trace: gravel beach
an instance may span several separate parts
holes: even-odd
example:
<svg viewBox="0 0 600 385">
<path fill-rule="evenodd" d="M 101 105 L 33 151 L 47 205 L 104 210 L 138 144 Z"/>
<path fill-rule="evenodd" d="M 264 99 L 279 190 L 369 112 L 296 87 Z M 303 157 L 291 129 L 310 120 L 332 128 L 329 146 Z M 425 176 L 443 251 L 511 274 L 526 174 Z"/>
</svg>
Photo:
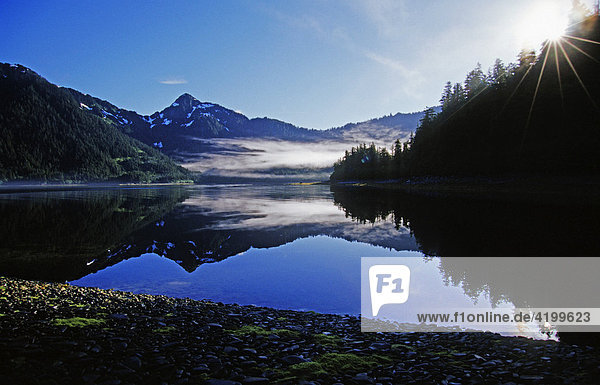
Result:
<svg viewBox="0 0 600 385">
<path fill-rule="evenodd" d="M 361 333 L 359 317 L 273 309 L 251 306 L 243 306 L 79 287 L 69 285 L 0 278 L 0 384 L 250 384 L 254 383 L 307 384 L 571 384 L 598 383 L 600 356 L 597 348 L 511 337 L 488 333 Z"/>
</svg>

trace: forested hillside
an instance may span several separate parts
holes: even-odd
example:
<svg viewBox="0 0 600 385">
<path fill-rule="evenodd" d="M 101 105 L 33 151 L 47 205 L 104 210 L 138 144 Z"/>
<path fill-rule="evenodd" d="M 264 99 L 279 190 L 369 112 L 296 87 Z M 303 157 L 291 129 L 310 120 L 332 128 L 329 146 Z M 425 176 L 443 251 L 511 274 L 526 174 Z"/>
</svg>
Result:
<svg viewBox="0 0 600 385">
<path fill-rule="evenodd" d="M 89 113 L 65 90 L 50 83 L 26 67 L 0 63 L 0 182 L 8 180 L 70 182 L 97 181 L 160 182 L 192 179 L 189 172 L 178 166 L 167 157 L 156 150 L 124 134 L 112 125 Z"/>
<path fill-rule="evenodd" d="M 480 175 L 490 176 L 511 174 L 528 175 L 596 175 L 600 173 L 600 42 L 598 15 L 588 17 L 571 27 L 560 39 L 546 41 L 538 56 L 532 51 L 522 51 L 516 63 L 506 65 L 499 60 L 485 73 L 479 65 L 469 73 L 463 83 L 446 84 L 441 97 L 442 111 L 437 114 L 432 108 L 426 112 L 414 137 L 405 142 L 397 141 L 391 150 L 364 145 L 350 150 L 334 166 L 332 180 L 399 178 L 418 175 L 452 176 L 457 175 Z"/>
</svg>

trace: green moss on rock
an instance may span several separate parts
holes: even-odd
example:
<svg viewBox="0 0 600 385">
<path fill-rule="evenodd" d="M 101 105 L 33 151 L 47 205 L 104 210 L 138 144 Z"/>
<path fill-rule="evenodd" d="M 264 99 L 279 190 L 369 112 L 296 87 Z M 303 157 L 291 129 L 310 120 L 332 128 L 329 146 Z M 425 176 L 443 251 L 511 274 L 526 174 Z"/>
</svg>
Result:
<svg viewBox="0 0 600 385">
<path fill-rule="evenodd" d="M 382 365 L 391 364 L 392 360 L 387 357 L 376 355 L 360 356 L 348 353 L 327 353 L 318 357 L 315 361 L 320 363 L 325 370 L 331 373 L 340 373 L 355 372 L 355 373 L 367 371 Z"/>
<path fill-rule="evenodd" d="M 315 334 L 313 334 L 312 337 L 315 343 L 325 346 L 337 346 L 341 344 L 343 340 L 339 337 L 335 335 Z"/>
<path fill-rule="evenodd" d="M 158 329 L 153 329 L 153 332 L 158 333 L 170 333 L 175 331 L 176 329 L 175 327 L 171 326 L 166 326 L 168 327 L 156 328 Z"/>
<path fill-rule="evenodd" d="M 103 319 L 86 318 L 78 317 L 71 318 L 62 318 L 54 319 L 51 323 L 56 326 L 79 327 L 97 326 L 105 323 L 107 321 Z"/>
<path fill-rule="evenodd" d="M 280 337 L 295 338 L 300 336 L 300 333 L 296 331 L 285 329 L 281 329 L 267 330 L 261 327 L 253 325 L 245 325 L 240 328 L 233 330 L 228 330 L 231 334 L 239 336 L 248 335 L 263 335 L 265 336 L 273 334 L 280 336 Z"/>
</svg>

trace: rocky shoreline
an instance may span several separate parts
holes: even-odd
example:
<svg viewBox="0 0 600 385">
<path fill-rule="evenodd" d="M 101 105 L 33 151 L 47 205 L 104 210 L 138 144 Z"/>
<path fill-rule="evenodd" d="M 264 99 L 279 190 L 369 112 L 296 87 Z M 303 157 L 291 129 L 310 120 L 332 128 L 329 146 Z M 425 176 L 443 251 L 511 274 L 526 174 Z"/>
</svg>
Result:
<svg viewBox="0 0 600 385">
<path fill-rule="evenodd" d="M 6 384 L 223 384 L 271 383 L 276 384 L 418 384 L 425 383 L 448 384 L 573 384 L 596 383 L 600 374 L 600 353 L 597 348 L 501 336 L 489 333 L 360 333 L 360 318 L 352 316 L 333 315 L 224 304 L 79 287 L 68 285 L 0 278 L 0 382 Z"/>
</svg>

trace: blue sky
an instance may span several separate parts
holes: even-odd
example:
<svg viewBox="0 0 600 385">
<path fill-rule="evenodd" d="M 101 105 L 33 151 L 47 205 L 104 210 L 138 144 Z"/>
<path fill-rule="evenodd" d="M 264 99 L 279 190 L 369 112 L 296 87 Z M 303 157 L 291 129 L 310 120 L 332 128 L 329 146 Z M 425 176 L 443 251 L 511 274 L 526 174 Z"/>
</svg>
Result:
<svg viewBox="0 0 600 385">
<path fill-rule="evenodd" d="M 258 0 L 180 1 L 47 1 L 3 0 L 0 11 L 0 61 L 28 66 L 55 84 L 73 88 L 110 101 L 118 106 L 147 114 L 165 108 L 180 94 L 187 92 L 201 100 L 215 102 L 253 117 L 269 116 L 309 128 L 326 128 L 398 112 L 412 112 L 437 104 L 445 81 L 459 82 L 479 62 L 487 69 L 497 57 L 507 62 L 514 61 L 526 37 L 522 27 L 525 22 L 548 23 L 547 19 L 538 21 L 541 8 L 552 6 L 563 11 L 570 6 L 570 0 L 506 0 L 502 1 L 450 0 L 425 1 L 409 0 L 343 0 L 264 1 Z"/>
</svg>

